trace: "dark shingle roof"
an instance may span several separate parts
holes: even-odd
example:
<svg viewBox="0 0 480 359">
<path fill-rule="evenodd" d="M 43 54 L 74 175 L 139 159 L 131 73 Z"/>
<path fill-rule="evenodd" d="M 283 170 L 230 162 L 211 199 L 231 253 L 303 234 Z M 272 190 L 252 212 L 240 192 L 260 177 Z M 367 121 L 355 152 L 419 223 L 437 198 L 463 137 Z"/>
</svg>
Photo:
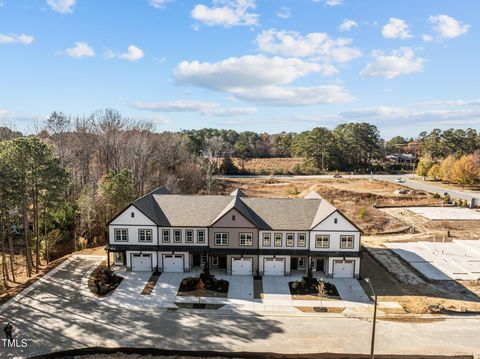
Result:
<svg viewBox="0 0 480 359">
<path fill-rule="evenodd" d="M 240 190 L 232 192 L 229 196 L 215 195 L 173 195 L 164 188 L 159 188 L 136 200 L 133 205 L 160 226 L 195 227 L 206 227 L 217 221 L 234 208 L 260 229 L 269 230 L 309 230 L 337 210 L 336 208 L 320 196 L 315 194 L 309 194 L 306 198 L 300 199 L 266 198 L 248 198 Z"/>
</svg>

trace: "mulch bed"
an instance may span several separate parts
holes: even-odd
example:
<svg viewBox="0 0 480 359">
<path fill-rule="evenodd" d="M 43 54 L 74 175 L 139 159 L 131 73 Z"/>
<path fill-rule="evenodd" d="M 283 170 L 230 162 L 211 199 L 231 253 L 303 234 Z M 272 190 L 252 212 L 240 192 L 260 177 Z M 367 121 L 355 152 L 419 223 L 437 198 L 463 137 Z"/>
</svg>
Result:
<svg viewBox="0 0 480 359">
<path fill-rule="evenodd" d="M 229 282 L 224 280 L 217 280 L 213 279 L 208 287 L 204 287 L 199 277 L 188 277 L 183 279 L 180 285 L 177 295 L 180 296 L 212 297 L 227 297 L 228 293 L 229 286 Z"/>
<path fill-rule="evenodd" d="M 336 288 L 332 283 L 324 282 L 325 288 L 325 294 L 322 296 L 319 294 L 318 287 L 319 281 L 315 278 L 303 277 L 301 281 L 295 281 L 289 282 L 289 287 L 291 295 L 294 296 L 294 299 L 319 299 L 322 297 L 328 299 L 339 299 L 340 297 L 338 292 Z M 307 296 L 311 298 L 303 298 L 300 296 Z"/>
<path fill-rule="evenodd" d="M 146 285 L 141 294 L 144 295 L 150 295 L 153 290 L 161 274 L 160 272 L 153 272 Z"/>
<path fill-rule="evenodd" d="M 107 267 L 106 261 L 98 265 L 93 271 L 90 275 L 88 282 L 88 286 L 91 292 L 95 294 L 100 297 L 108 296 L 116 289 L 123 279 L 123 277 L 114 274 L 113 276 L 109 278 L 106 271 Z"/>
</svg>

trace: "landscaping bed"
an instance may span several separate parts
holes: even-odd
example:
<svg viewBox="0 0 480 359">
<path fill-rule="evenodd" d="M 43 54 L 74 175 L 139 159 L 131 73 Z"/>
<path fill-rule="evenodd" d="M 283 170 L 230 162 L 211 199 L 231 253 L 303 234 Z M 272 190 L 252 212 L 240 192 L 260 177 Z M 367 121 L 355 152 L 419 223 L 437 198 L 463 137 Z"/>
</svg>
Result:
<svg viewBox="0 0 480 359">
<path fill-rule="evenodd" d="M 212 297 L 227 297 L 228 293 L 229 286 L 229 282 L 225 280 L 219 279 L 221 280 L 216 279 L 214 275 L 210 274 L 208 267 L 206 267 L 202 273 L 197 277 L 188 277 L 183 279 L 180 285 L 177 295 L 180 296 Z"/>
<path fill-rule="evenodd" d="M 101 297 L 106 296 L 110 294 L 116 289 L 123 279 L 123 277 L 117 275 L 113 272 L 107 268 L 106 260 L 98 266 L 94 270 L 90 275 L 88 282 L 88 286 L 91 292 Z"/>
<path fill-rule="evenodd" d="M 149 279 L 141 294 L 144 295 L 150 295 L 152 292 L 161 274 L 160 272 L 154 272 Z"/>
<path fill-rule="evenodd" d="M 289 287 L 291 295 L 293 300 L 313 300 L 326 299 L 324 300 L 333 299 L 340 299 L 339 294 L 335 286 L 331 283 L 323 282 L 323 295 L 321 295 L 319 291 L 319 287 L 321 282 L 315 278 L 311 277 L 302 277 L 302 281 L 295 281 L 289 282 Z"/>
</svg>

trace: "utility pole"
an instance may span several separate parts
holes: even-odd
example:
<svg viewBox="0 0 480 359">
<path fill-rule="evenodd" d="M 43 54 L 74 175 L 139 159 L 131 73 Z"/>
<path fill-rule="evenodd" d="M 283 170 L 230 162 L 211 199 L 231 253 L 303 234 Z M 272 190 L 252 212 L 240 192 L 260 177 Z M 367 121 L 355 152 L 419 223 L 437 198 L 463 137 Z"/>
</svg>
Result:
<svg viewBox="0 0 480 359">
<path fill-rule="evenodd" d="M 376 324 L 377 304 L 377 295 L 373 288 L 373 287 L 369 278 L 365 278 L 365 280 L 369 285 L 374 296 L 374 307 L 373 322 L 372 329 L 371 344 L 370 355 L 370 359 L 374 359 L 375 358 L 374 354 L 375 336 Z"/>
</svg>

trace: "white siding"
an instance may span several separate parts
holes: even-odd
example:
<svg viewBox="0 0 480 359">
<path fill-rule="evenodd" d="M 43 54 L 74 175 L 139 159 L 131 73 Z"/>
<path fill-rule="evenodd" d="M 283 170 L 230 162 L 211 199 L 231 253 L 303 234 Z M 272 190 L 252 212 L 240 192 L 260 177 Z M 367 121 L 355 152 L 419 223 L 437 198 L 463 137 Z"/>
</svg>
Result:
<svg viewBox="0 0 480 359">
<path fill-rule="evenodd" d="M 347 220 L 339 212 L 335 212 L 313 229 L 310 233 L 310 251 L 335 251 L 358 252 L 360 249 L 360 242 L 361 236 L 360 231 Z M 326 235 L 330 236 L 329 248 L 316 248 L 315 241 L 316 235 Z M 354 236 L 354 248 L 340 248 L 340 238 L 345 235 L 350 235 Z"/>
<path fill-rule="evenodd" d="M 114 244 L 137 245 L 157 245 L 157 227 L 154 225 L 126 225 L 118 224 L 114 225 L 110 224 L 109 227 L 109 243 Z M 139 229 L 152 229 L 152 241 L 143 241 L 139 242 Z M 115 229 L 126 229 L 128 232 L 128 241 L 115 241 Z"/>
<path fill-rule="evenodd" d="M 130 206 L 109 224 L 111 225 L 151 225 L 155 226 L 156 224 L 141 212 L 134 206 Z M 135 215 L 132 218 L 132 212 Z"/>
</svg>

